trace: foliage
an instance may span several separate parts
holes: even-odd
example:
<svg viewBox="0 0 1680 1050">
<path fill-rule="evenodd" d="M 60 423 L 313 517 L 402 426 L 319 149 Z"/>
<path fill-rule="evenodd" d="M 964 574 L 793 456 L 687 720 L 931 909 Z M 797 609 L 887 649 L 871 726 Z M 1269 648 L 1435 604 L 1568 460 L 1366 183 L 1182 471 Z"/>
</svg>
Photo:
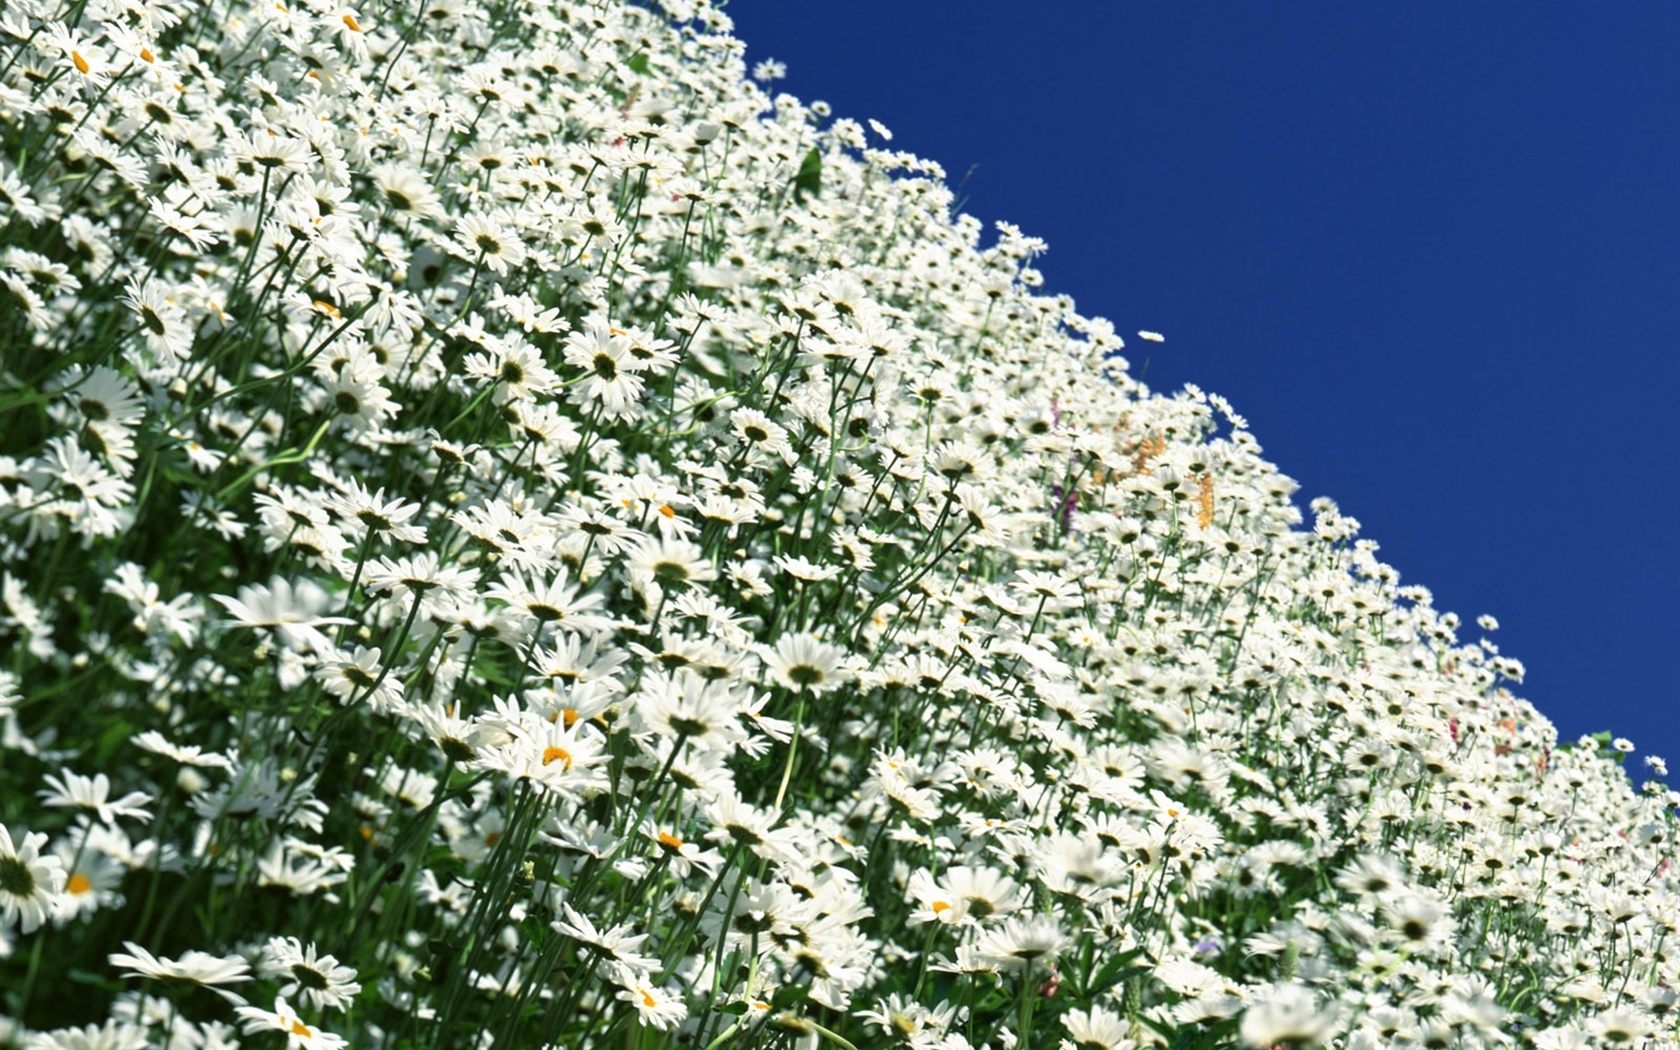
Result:
<svg viewBox="0 0 1680 1050">
<path fill-rule="evenodd" d="M 1350 519 L 1319 499 L 1308 529 L 1281 474 L 1228 403 L 1193 387 L 1164 397 L 1130 377 L 1114 327 L 1040 291 L 1035 239 L 955 213 L 939 166 L 884 146 L 889 136 L 748 80 L 727 17 L 710 5 L 452 0 L 343 6 L 326 1 L 24 0 L 0 12 L 0 652 L 0 1044 L 39 1047 L 889 1046 L 966 1047 L 1673 1045 L 1671 795 L 1656 780 L 1633 792 L 1608 734 L 1570 746 L 1510 688 L 1523 668 L 1400 581 Z"/>
</svg>

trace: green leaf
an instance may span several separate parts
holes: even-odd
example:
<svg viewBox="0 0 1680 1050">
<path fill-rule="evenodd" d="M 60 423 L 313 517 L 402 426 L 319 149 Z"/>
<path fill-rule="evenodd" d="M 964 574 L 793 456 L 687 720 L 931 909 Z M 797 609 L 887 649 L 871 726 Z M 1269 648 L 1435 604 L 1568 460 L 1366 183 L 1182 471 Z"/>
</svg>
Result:
<svg viewBox="0 0 1680 1050">
<path fill-rule="evenodd" d="M 1175 1034 L 1170 1050 L 1209 1050 L 1230 1045 L 1238 1026 L 1238 1021 L 1232 1017 L 1207 1025 L 1192 1025 L 1180 1027 Z"/>
<path fill-rule="evenodd" d="M 67 972 L 66 976 L 69 981 L 79 984 L 95 986 L 111 992 L 121 991 L 122 982 L 103 974 L 72 967 Z"/>
<path fill-rule="evenodd" d="M 788 1009 L 803 1002 L 807 999 L 811 985 L 785 985 L 776 991 L 772 999 L 772 1006 L 779 1009 Z"/>
<path fill-rule="evenodd" d="M 429 964 L 431 984 L 440 985 L 447 979 L 455 964 L 459 951 L 457 947 L 440 938 L 435 938 L 430 941 L 428 946 L 431 953 Z"/>
<path fill-rule="evenodd" d="M 119 718 L 106 727 L 95 742 L 95 753 L 102 762 L 108 760 L 130 741 L 140 730 L 126 719 Z"/>
<path fill-rule="evenodd" d="M 714 1008 L 714 1012 L 721 1014 L 733 1016 L 740 1016 L 746 1013 L 748 1006 L 745 1000 L 736 1000 Z"/>
<path fill-rule="evenodd" d="M 639 52 L 628 60 L 627 66 L 635 72 L 641 75 L 649 75 L 650 71 L 650 61 L 647 52 Z"/>
<path fill-rule="evenodd" d="M 822 158 L 819 148 L 813 147 L 804 157 L 794 181 L 796 199 L 801 199 L 805 191 L 815 195 L 820 195 L 822 166 Z"/>
<path fill-rule="evenodd" d="M 1591 739 L 1597 744 L 1599 757 L 1614 761 L 1618 764 L 1625 764 L 1626 753 L 1616 750 L 1613 746 L 1614 735 L 1612 731 L 1608 730 L 1591 734 Z"/>
<path fill-rule="evenodd" d="M 1081 998 L 1089 998 L 1099 994 L 1116 985 L 1137 976 L 1149 973 L 1151 968 L 1146 966 L 1125 965 L 1138 955 L 1139 951 L 1132 951 L 1111 958 L 1099 969 L 1086 986 L 1079 988 Z"/>
</svg>

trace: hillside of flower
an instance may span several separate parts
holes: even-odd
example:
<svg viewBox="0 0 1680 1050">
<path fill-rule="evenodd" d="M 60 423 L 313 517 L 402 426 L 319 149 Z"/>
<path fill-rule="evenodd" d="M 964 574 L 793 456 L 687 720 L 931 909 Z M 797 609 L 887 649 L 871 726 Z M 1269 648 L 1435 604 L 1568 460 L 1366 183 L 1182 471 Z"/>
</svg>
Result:
<svg viewBox="0 0 1680 1050">
<path fill-rule="evenodd" d="M 1656 778 L 1635 790 L 1608 735 L 1569 742 L 1511 689 L 1523 667 L 1406 584 L 1329 499 L 1306 515 L 1234 407 L 1196 387 L 1162 395 L 1132 377 L 1115 327 L 1042 290 L 1034 238 L 957 213 L 939 166 L 890 147 L 890 134 L 755 84 L 726 15 L 708 2 L 9 0 L 0 15 L 0 1033 L 0 1045 L 36 1048 L 912 1048 L 1675 1047 L 1680 968 L 1672 793 Z"/>
</svg>

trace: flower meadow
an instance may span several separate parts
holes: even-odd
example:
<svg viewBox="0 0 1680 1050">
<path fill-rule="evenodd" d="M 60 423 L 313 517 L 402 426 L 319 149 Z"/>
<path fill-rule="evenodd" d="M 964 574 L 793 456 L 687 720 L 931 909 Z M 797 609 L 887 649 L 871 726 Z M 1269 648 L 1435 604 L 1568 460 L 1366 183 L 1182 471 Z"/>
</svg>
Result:
<svg viewBox="0 0 1680 1050">
<path fill-rule="evenodd" d="M 506 0 L 6 0 L 0 27 L 0 1045 L 36 1048 L 798 1048 L 1629 1047 L 1676 1046 L 1680 929 L 1673 805 L 1660 760 L 1636 791 L 1608 734 L 1569 742 L 1511 689 L 1523 666 L 1400 577 L 1329 499 L 1298 510 L 1295 491 L 1226 400 L 1192 387 L 1164 396 L 1131 375 L 1115 327 L 1042 290 L 1036 239 L 956 213 L 939 166 L 890 147 L 890 132 L 769 91 L 775 63 L 747 72 L 727 15 L 702 0 L 647 5 Z"/>
</svg>

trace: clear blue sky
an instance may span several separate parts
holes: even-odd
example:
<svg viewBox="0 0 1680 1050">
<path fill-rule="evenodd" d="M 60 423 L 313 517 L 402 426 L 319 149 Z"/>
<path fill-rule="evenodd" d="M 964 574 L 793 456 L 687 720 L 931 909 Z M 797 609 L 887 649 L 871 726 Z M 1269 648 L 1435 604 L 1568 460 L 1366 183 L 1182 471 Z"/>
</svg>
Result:
<svg viewBox="0 0 1680 1050">
<path fill-rule="evenodd" d="M 893 145 L 941 162 L 982 221 L 1007 220 L 1048 241 L 1046 290 L 1074 295 L 1084 313 L 1167 334 L 1145 377 L 1158 390 L 1192 382 L 1231 398 L 1274 461 L 1312 496 L 1332 496 L 1409 582 L 1431 587 L 1438 607 L 1501 620 L 1495 642 L 1529 668 L 1522 693 L 1569 735 L 1609 728 L 1680 767 L 1680 7 L 1674 2 L 1146 3 L 737 0 L 728 7 L 751 63 L 772 56 L 791 66 L 778 88 L 833 104 L 837 115 L 878 119 L 896 133 Z M 1136 372 L 1147 344 L 1128 342 Z"/>
</svg>

